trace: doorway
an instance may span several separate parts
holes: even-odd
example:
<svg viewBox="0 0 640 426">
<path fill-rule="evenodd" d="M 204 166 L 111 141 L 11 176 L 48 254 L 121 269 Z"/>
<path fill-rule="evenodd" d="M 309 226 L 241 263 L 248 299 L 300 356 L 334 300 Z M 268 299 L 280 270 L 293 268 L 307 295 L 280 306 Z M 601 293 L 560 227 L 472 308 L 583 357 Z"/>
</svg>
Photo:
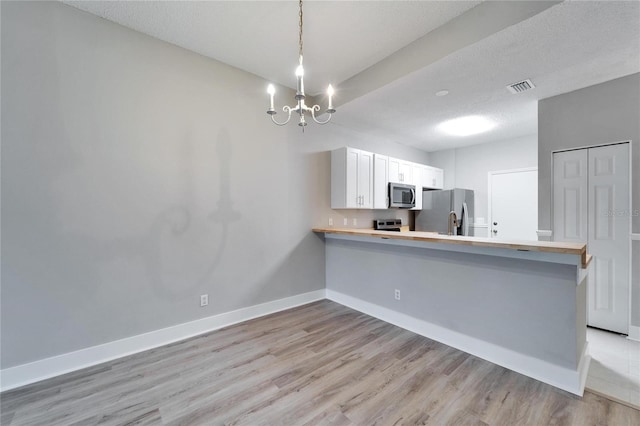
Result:
<svg viewBox="0 0 640 426">
<path fill-rule="evenodd" d="M 538 184 L 538 168 L 524 168 L 518 169 L 488 172 L 488 193 L 489 233 L 491 238 L 515 240 L 537 240 Z"/>
<path fill-rule="evenodd" d="M 629 313 L 629 248 L 630 216 L 629 143 L 607 145 L 553 153 L 553 233 L 555 241 L 570 241 L 587 243 L 587 249 L 593 257 L 593 270 L 588 279 L 587 314 L 587 325 L 628 335 Z"/>
</svg>

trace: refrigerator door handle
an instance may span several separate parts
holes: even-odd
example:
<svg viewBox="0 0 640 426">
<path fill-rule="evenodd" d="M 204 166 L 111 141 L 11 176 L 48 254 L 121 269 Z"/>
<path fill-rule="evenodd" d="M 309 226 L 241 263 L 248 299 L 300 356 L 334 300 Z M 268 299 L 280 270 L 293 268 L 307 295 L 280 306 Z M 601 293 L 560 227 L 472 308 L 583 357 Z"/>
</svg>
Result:
<svg viewBox="0 0 640 426">
<path fill-rule="evenodd" d="M 463 227 L 463 235 L 468 237 L 469 233 L 468 212 L 468 208 L 466 202 L 463 202 L 463 207 L 462 205 L 463 211 L 462 215 Z"/>
</svg>

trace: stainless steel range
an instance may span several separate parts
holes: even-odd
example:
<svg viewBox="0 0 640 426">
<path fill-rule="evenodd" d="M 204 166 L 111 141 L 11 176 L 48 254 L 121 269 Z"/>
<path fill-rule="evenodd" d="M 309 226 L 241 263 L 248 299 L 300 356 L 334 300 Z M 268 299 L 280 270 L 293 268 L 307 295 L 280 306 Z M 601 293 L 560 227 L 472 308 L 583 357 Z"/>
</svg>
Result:
<svg viewBox="0 0 640 426">
<path fill-rule="evenodd" d="M 375 219 L 374 222 L 374 229 L 377 230 L 394 231 L 401 232 L 402 221 L 401 219 Z"/>
</svg>

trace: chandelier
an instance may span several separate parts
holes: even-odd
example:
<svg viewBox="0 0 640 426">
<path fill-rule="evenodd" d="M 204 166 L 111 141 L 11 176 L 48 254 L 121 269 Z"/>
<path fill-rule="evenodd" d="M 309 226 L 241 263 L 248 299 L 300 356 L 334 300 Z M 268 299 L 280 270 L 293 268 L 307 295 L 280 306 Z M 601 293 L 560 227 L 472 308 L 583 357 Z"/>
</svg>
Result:
<svg viewBox="0 0 640 426">
<path fill-rule="evenodd" d="M 295 74 L 297 78 L 297 89 L 295 97 L 297 104 L 295 107 L 284 106 L 283 111 L 289 115 L 284 122 L 278 122 L 274 117 L 277 113 L 274 107 L 274 102 L 275 88 L 273 84 L 269 84 L 267 91 L 270 96 L 270 106 L 267 112 L 271 117 L 272 122 L 280 126 L 287 124 L 291 118 L 292 112 L 298 113 L 300 118 L 298 125 L 303 127 L 307 125 L 305 118 L 305 113 L 310 113 L 313 120 L 319 124 L 325 124 L 329 122 L 333 113 L 337 110 L 333 109 L 332 99 L 334 92 L 333 88 L 330 84 L 327 89 L 328 99 L 328 107 L 325 112 L 329 115 L 325 121 L 318 120 L 315 115 L 320 110 L 320 106 L 316 104 L 310 107 L 305 104 L 304 82 L 303 55 L 303 1 L 299 0 L 299 64 L 296 70 Z"/>
</svg>

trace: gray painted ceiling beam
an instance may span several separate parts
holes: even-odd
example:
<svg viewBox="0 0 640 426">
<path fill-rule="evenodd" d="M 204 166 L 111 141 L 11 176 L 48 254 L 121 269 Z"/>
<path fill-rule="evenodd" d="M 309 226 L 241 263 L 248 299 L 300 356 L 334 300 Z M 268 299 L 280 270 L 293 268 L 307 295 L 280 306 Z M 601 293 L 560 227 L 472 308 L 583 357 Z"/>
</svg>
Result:
<svg viewBox="0 0 640 426">
<path fill-rule="evenodd" d="M 370 67 L 339 84 L 334 104 L 340 106 L 389 84 L 411 73 L 422 69 L 456 51 L 473 44 L 502 30 L 532 17 L 557 4 L 562 1 L 486 1 L 411 43 Z M 317 97 L 323 98 L 324 94 Z"/>
</svg>

